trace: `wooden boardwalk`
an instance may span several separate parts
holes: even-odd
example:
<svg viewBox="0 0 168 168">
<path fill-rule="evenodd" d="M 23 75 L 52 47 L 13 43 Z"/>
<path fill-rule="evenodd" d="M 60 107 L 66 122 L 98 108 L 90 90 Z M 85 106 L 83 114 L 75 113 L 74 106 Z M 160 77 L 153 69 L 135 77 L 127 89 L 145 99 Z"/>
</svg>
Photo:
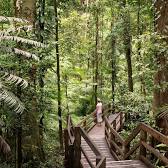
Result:
<svg viewBox="0 0 168 168">
<path fill-rule="evenodd" d="M 64 131 L 65 147 L 65 167 L 68 168 L 148 168 L 154 168 L 157 163 L 150 159 L 153 155 L 158 159 L 160 164 L 167 166 L 168 164 L 168 158 L 166 158 L 168 151 L 164 156 L 161 150 L 156 149 L 156 144 L 151 143 L 151 138 L 152 136 L 152 141 L 156 141 L 166 145 L 168 145 L 168 138 L 150 126 L 143 123 L 139 123 L 136 128 L 132 131 L 128 137 L 124 139 L 119 133 L 119 130 L 122 130 L 125 118 L 124 113 L 120 112 L 111 115 L 111 108 L 107 108 L 103 114 L 104 122 L 101 126 L 95 125 L 94 112 L 84 118 L 77 126 L 73 126 L 72 120 L 70 115 L 68 116 L 67 123 L 67 127 Z M 140 160 L 128 160 L 131 158 L 136 158 Z"/>
<path fill-rule="evenodd" d="M 144 168 L 146 167 L 141 161 L 137 160 L 119 161 L 115 161 L 115 160 L 110 151 L 106 141 L 105 138 L 105 123 L 103 122 L 101 126 L 96 125 L 88 134 L 91 139 L 95 144 L 101 153 L 102 155 L 106 157 L 106 168 L 140 168 Z M 82 147 L 84 148 L 87 154 L 94 165 L 95 167 L 96 163 L 96 157 L 92 150 L 91 149 L 86 142 L 82 138 L 81 143 Z M 89 168 L 91 167 L 88 163 L 83 154 L 82 155 L 82 161 L 83 165 L 85 168 Z M 114 121 L 113 120 L 116 116 L 116 114 L 114 114 L 109 117 L 110 122 Z"/>
</svg>

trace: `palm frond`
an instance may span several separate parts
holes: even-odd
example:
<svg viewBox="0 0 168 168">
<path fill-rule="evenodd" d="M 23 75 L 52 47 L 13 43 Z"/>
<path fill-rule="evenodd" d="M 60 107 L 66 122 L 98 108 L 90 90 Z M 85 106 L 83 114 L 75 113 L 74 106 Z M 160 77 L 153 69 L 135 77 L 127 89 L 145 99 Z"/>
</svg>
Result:
<svg viewBox="0 0 168 168">
<path fill-rule="evenodd" d="M 12 93 L 1 87 L 0 90 L 0 101 L 1 101 L 7 104 L 8 105 L 10 106 L 8 107 L 14 108 L 14 111 L 18 113 L 22 113 L 23 112 L 25 108 L 21 101 Z"/>
<path fill-rule="evenodd" d="M 3 35 L 1 34 L 0 38 L 0 42 L 2 40 L 9 40 L 17 42 L 19 42 L 27 44 L 33 45 L 37 47 L 45 47 L 47 46 L 39 42 L 33 40 L 27 39 L 21 37 L 15 36 L 9 36 Z"/>
<path fill-rule="evenodd" d="M 6 52 L 10 53 L 14 53 L 15 54 L 24 56 L 28 58 L 32 58 L 38 61 L 39 59 L 37 55 L 36 57 L 36 55 L 26 51 L 20 49 L 7 47 L 1 46 L 0 47 L 0 51 L 5 52 L 6 54 Z"/>
<path fill-rule="evenodd" d="M 1 135 L 0 138 L 0 150 L 3 154 L 4 155 L 6 156 L 7 155 L 11 152 L 11 149 L 7 142 L 4 140 L 4 137 L 3 139 Z"/>
<path fill-rule="evenodd" d="M 9 73 L 8 72 L 0 71 L 0 74 L 3 75 L 2 78 L 3 79 L 8 82 L 12 83 L 16 85 L 20 85 L 21 87 L 26 88 L 28 86 L 28 82 L 20 77 L 17 76 Z"/>
<path fill-rule="evenodd" d="M 7 22 L 12 23 L 10 22 L 24 23 L 28 23 L 30 22 L 25 19 L 13 17 L 10 17 L 0 16 L 0 22 Z"/>
<path fill-rule="evenodd" d="M 16 32 L 21 33 L 19 32 L 24 31 L 28 32 L 32 30 L 33 30 L 33 26 L 31 25 L 27 25 L 25 26 L 13 27 L 9 28 L 6 30 L 0 31 L 0 36 L 3 35 L 7 36 L 8 35 L 11 33 L 15 33 Z"/>
</svg>

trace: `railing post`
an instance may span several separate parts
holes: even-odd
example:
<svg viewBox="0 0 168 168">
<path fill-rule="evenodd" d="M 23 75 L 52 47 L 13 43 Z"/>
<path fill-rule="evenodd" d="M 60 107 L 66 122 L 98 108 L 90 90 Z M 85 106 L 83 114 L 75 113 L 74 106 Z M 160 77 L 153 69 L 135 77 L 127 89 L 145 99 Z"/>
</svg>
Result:
<svg viewBox="0 0 168 168">
<path fill-rule="evenodd" d="M 126 145 L 124 145 L 124 153 L 125 155 L 129 152 L 130 148 L 130 143 Z M 124 159 L 128 159 L 130 158 L 126 158 Z"/>
<path fill-rule="evenodd" d="M 124 129 L 123 128 L 123 119 L 124 117 L 122 112 L 120 112 L 120 130 Z"/>
<path fill-rule="evenodd" d="M 107 126 L 106 120 L 104 121 L 105 123 L 105 130 L 104 128 L 105 134 L 105 139 L 107 136 L 106 130 Z"/>
<path fill-rule="evenodd" d="M 140 142 L 144 141 L 145 143 L 147 140 L 147 132 L 146 132 L 143 130 L 141 130 L 140 137 Z M 140 145 L 140 156 L 142 156 L 146 157 L 146 149 L 141 143 Z"/>
<path fill-rule="evenodd" d="M 88 129 L 86 128 L 87 124 L 86 119 L 83 124 L 83 126 L 84 130 Z"/>
<path fill-rule="evenodd" d="M 74 145 L 72 144 L 69 145 L 68 130 L 66 129 L 64 129 L 64 137 L 65 151 L 65 158 L 64 162 L 65 168 L 73 168 L 74 156 Z"/>
<path fill-rule="evenodd" d="M 115 142 L 115 137 L 111 131 L 110 129 L 110 146 L 113 151 L 116 152 L 116 150 L 114 146 L 111 141 Z"/>
<path fill-rule="evenodd" d="M 68 168 L 69 162 L 68 164 L 69 160 L 69 157 L 68 152 L 69 154 L 68 149 L 68 130 L 66 129 L 64 129 L 64 138 L 65 152 L 65 157 L 64 164 L 65 168 Z"/>
<path fill-rule="evenodd" d="M 75 136 L 74 147 L 75 151 L 73 152 L 75 152 L 75 156 L 74 159 L 75 159 L 74 163 L 74 167 L 72 168 L 80 168 L 81 166 L 80 162 L 81 160 L 81 138 L 80 131 L 80 127 L 75 127 Z"/>
<path fill-rule="evenodd" d="M 116 132 L 117 130 L 116 120 L 116 118 L 113 122 L 113 127 Z"/>
<path fill-rule="evenodd" d="M 66 168 L 73 168 L 74 160 L 74 145 L 73 144 L 69 146 L 69 158 L 68 167 Z"/>
</svg>

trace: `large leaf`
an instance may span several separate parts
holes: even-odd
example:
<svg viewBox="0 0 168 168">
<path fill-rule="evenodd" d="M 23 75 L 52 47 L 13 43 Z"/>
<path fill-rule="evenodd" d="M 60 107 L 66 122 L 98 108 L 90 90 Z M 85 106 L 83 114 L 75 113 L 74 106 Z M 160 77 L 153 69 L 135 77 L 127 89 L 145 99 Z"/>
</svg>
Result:
<svg viewBox="0 0 168 168">
<path fill-rule="evenodd" d="M 26 88 L 28 86 L 28 82 L 20 77 L 17 76 L 9 73 L 8 72 L 0 71 L 0 75 L 3 75 L 2 78 L 3 79 L 8 82 L 12 83 L 16 85 L 20 85 L 21 87 Z"/>
<path fill-rule="evenodd" d="M 20 49 L 7 47 L 1 46 L 0 45 L 0 50 L 6 53 L 6 52 L 10 53 L 14 53 L 15 54 L 24 56 L 28 58 L 32 58 L 36 60 L 40 60 L 39 59 L 36 55 L 26 51 Z"/>
<path fill-rule="evenodd" d="M 14 41 L 18 43 L 20 42 L 23 43 L 33 45 L 37 47 L 46 47 L 44 44 L 33 40 L 27 39 L 21 37 L 15 36 L 7 36 L 3 34 L 1 34 L 0 39 L 0 41 L 5 40 Z"/>
<path fill-rule="evenodd" d="M 13 22 L 17 22 L 20 23 L 18 22 L 23 23 L 28 23 L 30 22 L 24 19 L 19 18 L 11 17 L 0 16 L 0 22 L 11 22 L 9 23 Z"/>
<path fill-rule="evenodd" d="M 2 31 L 0 31 L 0 35 L 9 35 L 11 33 L 15 33 L 16 32 L 21 33 L 19 32 L 24 31 L 28 32 L 32 30 L 33 28 L 33 26 L 31 25 L 28 25 L 24 26 L 14 27 L 8 28 L 6 31 L 6 29 Z"/>
<path fill-rule="evenodd" d="M 23 112 L 25 108 L 21 101 L 12 93 L 1 87 L 0 90 L 0 101 L 1 101 L 7 104 L 8 105 L 10 106 L 8 107 L 14 108 L 14 111 L 18 113 L 22 113 Z"/>
</svg>

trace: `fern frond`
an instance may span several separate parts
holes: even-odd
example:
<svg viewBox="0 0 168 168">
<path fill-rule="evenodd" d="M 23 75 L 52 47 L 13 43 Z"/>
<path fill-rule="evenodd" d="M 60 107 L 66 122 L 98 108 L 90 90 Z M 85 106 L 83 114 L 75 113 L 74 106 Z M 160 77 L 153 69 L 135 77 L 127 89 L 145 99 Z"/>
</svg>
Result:
<svg viewBox="0 0 168 168">
<path fill-rule="evenodd" d="M 8 35 L 11 33 L 15 33 L 16 32 L 21 33 L 19 32 L 24 31 L 28 32 L 33 30 L 33 26 L 31 25 L 27 25 L 25 26 L 13 27 L 6 29 L 8 30 L 0 31 L 0 36 L 3 35 L 7 36 Z"/>
<path fill-rule="evenodd" d="M 15 54 L 23 55 L 24 56 L 28 58 L 32 58 L 36 60 L 40 60 L 39 59 L 35 54 L 31 54 L 30 52 L 25 51 L 15 48 L 14 49 Z"/>
<path fill-rule="evenodd" d="M 30 22 L 25 19 L 18 18 L 14 17 L 10 17 L 0 16 L 0 22 L 7 22 L 11 23 L 12 22 L 24 23 L 28 23 Z"/>
<path fill-rule="evenodd" d="M 7 53 L 5 52 L 11 53 L 15 53 L 15 54 L 24 56 L 28 58 L 32 58 L 38 61 L 39 60 L 38 56 L 34 55 L 36 54 L 31 54 L 30 52 L 24 51 L 20 49 L 7 47 L 2 46 L 4 47 L 0 46 L 0 51 L 4 52 Z"/>
<path fill-rule="evenodd" d="M 24 106 L 18 98 L 12 93 L 3 88 L 0 88 L 0 101 L 1 101 L 7 104 L 9 107 L 14 108 L 14 111 L 18 113 L 22 113 L 23 112 L 25 108 Z"/>
<path fill-rule="evenodd" d="M 8 72 L 0 71 L 0 74 L 3 75 L 2 78 L 3 79 L 8 82 L 12 83 L 16 85 L 20 85 L 21 87 L 26 88 L 28 86 L 28 82 L 20 77 L 17 76 L 9 73 Z"/>
<path fill-rule="evenodd" d="M 45 45 L 39 42 L 32 40 L 26 39 L 21 37 L 15 36 L 11 36 L 1 35 L 0 37 L 0 41 L 3 40 L 9 40 L 17 42 L 19 42 L 27 44 L 33 45 L 37 47 L 47 47 Z"/>
<path fill-rule="evenodd" d="M 0 138 L 0 148 L 1 154 L 2 152 L 4 156 L 8 155 L 11 151 L 11 149 L 7 142 L 4 140 L 4 137 L 3 139 L 1 135 Z"/>
</svg>

